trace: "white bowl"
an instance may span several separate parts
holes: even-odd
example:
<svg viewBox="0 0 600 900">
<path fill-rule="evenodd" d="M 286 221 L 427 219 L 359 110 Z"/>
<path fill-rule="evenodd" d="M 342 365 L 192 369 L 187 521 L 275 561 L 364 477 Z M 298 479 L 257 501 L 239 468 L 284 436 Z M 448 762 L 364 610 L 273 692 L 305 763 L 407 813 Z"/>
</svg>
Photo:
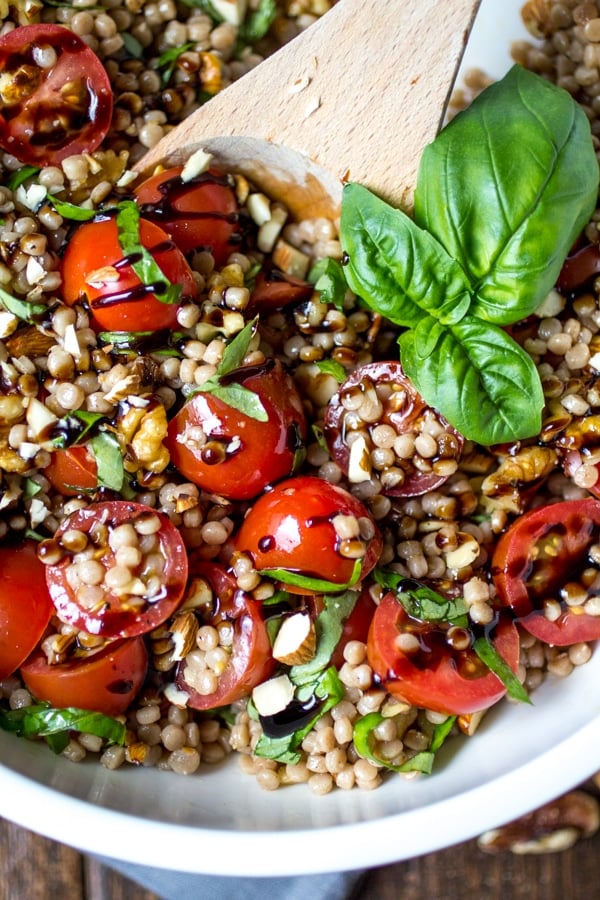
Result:
<svg viewBox="0 0 600 900">
<path fill-rule="evenodd" d="M 457 843 L 530 810 L 586 779 L 600 766 L 596 748 L 600 743 L 600 698 L 594 687 L 600 678 L 600 653 L 566 680 L 548 681 L 535 694 L 533 707 L 505 703 L 487 717 L 474 739 L 454 739 L 443 751 L 432 776 L 408 781 L 392 776 L 375 792 L 339 791 L 317 798 L 302 786 L 265 794 L 252 778 L 241 774 L 233 758 L 221 767 L 205 768 L 189 779 L 150 769 L 122 769 L 111 772 L 94 763 L 74 764 L 53 755 L 46 747 L 0 732 L 0 814 L 18 824 L 82 850 L 125 861 L 195 873 L 264 876 L 292 875 L 371 867 L 411 857 Z M 523 34 L 518 13 L 522 0 L 503 1 L 484 0 L 468 49 L 464 66 L 478 65 L 494 76 L 501 76 L 510 64 L 509 39 Z"/>
</svg>

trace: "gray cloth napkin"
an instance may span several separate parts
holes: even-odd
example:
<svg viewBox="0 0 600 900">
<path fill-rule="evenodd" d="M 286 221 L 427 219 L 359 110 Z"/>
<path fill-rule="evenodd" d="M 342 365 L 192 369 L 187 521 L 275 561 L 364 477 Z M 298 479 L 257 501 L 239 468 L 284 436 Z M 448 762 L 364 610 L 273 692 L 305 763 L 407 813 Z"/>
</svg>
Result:
<svg viewBox="0 0 600 900">
<path fill-rule="evenodd" d="M 290 877 L 261 878 L 246 878 L 199 875 L 157 869 L 100 857 L 101 862 L 165 900 L 202 900 L 206 898 L 213 900 L 266 900 L 350 900 L 366 873 L 358 871 Z"/>
</svg>

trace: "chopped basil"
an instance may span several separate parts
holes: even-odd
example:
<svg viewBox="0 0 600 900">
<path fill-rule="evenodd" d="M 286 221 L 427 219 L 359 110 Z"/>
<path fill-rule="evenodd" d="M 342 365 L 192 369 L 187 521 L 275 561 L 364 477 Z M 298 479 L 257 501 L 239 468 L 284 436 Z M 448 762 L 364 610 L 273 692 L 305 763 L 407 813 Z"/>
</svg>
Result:
<svg viewBox="0 0 600 900">
<path fill-rule="evenodd" d="M 72 731 L 93 734 L 111 743 L 124 745 L 126 730 L 126 726 L 117 720 L 103 714 L 73 707 L 63 708 L 53 708 L 47 703 L 39 703 L 34 705 L 13 710 L 0 709 L 0 728 L 25 737 L 37 737 L 52 738 L 49 742 L 54 749 L 64 749 L 68 740 L 68 733 Z M 55 742 L 62 735 L 66 736 L 67 742 Z"/>
<path fill-rule="evenodd" d="M 129 32 L 126 31 L 121 33 L 124 47 L 128 55 L 133 58 L 142 59 L 144 55 L 144 47 L 136 37 Z"/>
<path fill-rule="evenodd" d="M 373 574 L 377 583 L 394 592 L 407 614 L 414 618 L 427 622 L 446 622 L 463 627 L 468 626 L 468 606 L 463 597 L 452 599 L 444 597 L 432 589 L 413 580 L 388 570 L 377 568 Z"/>
<path fill-rule="evenodd" d="M 341 364 L 335 360 L 331 359 L 324 360 L 318 361 L 315 364 L 322 373 L 331 375 L 340 385 L 347 379 L 347 372 Z"/>
<path fill-rule="evenodd" d="M 9 293 L 0 287 L 0 305 L 7 311 L 11 313 L 21 320 L 29 323 L 33 323 L 48 312 L 48 307 L 43 304 L 34 303 L 14 296 Z"/>
<path fill-rule="evenodd" d="M 54 196 L 49 194 L 46 199 L 52 204 L 55 209 L 63 218 L 74 221 L 89 221 L 98 215 L 98 210 L 85 208 L 67 201 L 60 200 Z"/>
<path fill-rule="evenodd" d="M 97 425 L 106 419 L 104 415 L 84 410 L 75 410 L 70 413 L 59 421 L 55 430 L 58 434 L 53 440 L 54 446 L 62 448 L 83 442 L 95 429 Z"/>
<path fill-rule="evenodd" d="M 371 308 L 405 329 L 398 339 L 403 369 L 427 403 L 443 414 L 466 437 L 489 446 L 539 434 L 544 398 L 539 375 L 531 358 L 502 328 L 531 314 L 554 285 L 566 255 L 595 208 L 600 174 L 587 117 L 570 94 L 516 65 L 502 80 L 490 86 L 423 151 L 415 192 L 414 219 L 386 204 L 357 183 L 344 187 L 341 220 L 341 241 L 349 262 L 343 267 L 349 285 Z"/>
<path fill-rule="evenodd" d="M 6 180 L 6 187 L 12 191 L 14 191 L 28 180 L 38 174 L 40 170 L 38 167 L 31 165 L 25 165 L 10 174 Z"/>
<path fill-rule="evenodd" d="M 500 680 L 507 689 L 507 694 L 513 699 L 521 702 L 530 703 L 532 702 L 525 688 L 512 671 L 510 667 L 496 649 L 491 641 L 486 637 L 480 637 L 475 640 L 473 644 L 473 650 L 479 658 Z"/>
<path fill-rule="evenodd" d="M 96 461 L 98 484 L 114 491 L 121 492 L 125 482 L 125 473 L 121 449 L 115 435 L 102 430 L 90 439 L 90 445 Z"/>
<path fill-rule="evenodd" d="M 344 307 L 344 302 L 348 287 L 343 267 L 340 262 L 331 258 L 324 258 L 315 263 L 308 276 L 308 280 L 313 283 L 315 288 L 321 295 L 323 301 L 334 306 L 341 311 Z"/>
<path fill-rule="evenodd" d="M 362 568 L 362 560 L 359 559 L 354 562 L 353 571 L 350 580 L 345 584 L 338 584 L 321 579 L 303 575 L 293 571 L 277 568 L 270 568 L 261 570 L 259 574 L 279 581 L 287 585 L 305 588 L 316 593 L 328 593 L 341 592 L 353 587 L 357 584 L 360 579 Z"/>
<path fill-rule="evenodd" d="M 275 19 L 277 14 L 277 5 L 276 0 L 260 0 L 258 7 L 247 14 L 239 29 L 237 43 L 241 50 L 244 45 L 253 44 L 265 36 L 269 30 Z"/>
<path fill-rule="evenodd" d="M 26 500 L 31 499 L 42 491 L 40 484 L 32 478 L 28 477 L 23 479 L 23 498 Z"/>
<path fill-rule="evenodd" d="M 226 345 L 221 362 L 215 374 L 189 395 L 204 393 L 212 394 L 234 409 L 258 421 L 264 422 L 268 421 L 268 415 L 260 399 L 257 394 L 240 384 L 231 380 L 223 381 L 224 378 L 239 369 L 243 369 L 242 365 L 257 326 L 257 319 L 250 322 Z"/>
<path fill-rule="evenodd" d="M 419 752 L 400 765 L 394 765 L 384 758 L 377 756 L 373 748 L 373 738 L 374 732 L 378 725 L 385 720 L 384 716 L 377 712 L 373 712 L 359 719 L 354 726 L 353 741 L 359 755 L 373 762 L 377 765 L 399 773 L 418 772 L 425 774 L 430 774 L 433 768 L 435 755 L 451 732 L 456 720 L 456 716 L 450 716 L 439 725 L 435 726 L 428 750 Z"/>
<path fill-rule="evenodd" d="M 170 283 L 149 251 L 141 243 L 139 226 L 140 210 L 134 201 L 123 201 L 119 204 L 116 220 L 119 243 L 124 255 L 128 258 L 131 266 L 142 283 L 151 288 L 159 301 L 168 304 L 174 304 L 179 302 L 182 290 L 181 285 Z"/>
<path fill-rule="evenodd" d="M 182 45 L 177 47 L 173 47 L 166 50 L 161 54 L 155 64 L 156 68 L 160 71 L 163 84 L 166 85 L 170 80 L 176 65 L 177 61 L 181 55 L 196 46 L 194 42 L 187 42 Z"/>
</svg>

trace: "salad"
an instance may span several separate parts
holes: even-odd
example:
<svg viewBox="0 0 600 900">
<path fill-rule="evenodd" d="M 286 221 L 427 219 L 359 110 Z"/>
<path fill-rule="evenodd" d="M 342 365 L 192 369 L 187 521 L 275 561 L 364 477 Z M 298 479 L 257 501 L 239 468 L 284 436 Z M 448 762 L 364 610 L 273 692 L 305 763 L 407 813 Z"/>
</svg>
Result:
<svg viewBox="0 0 600 900">
<path fill-rule="evenodd" d="M 543 678 L 564 676 L 589 660 L 600 631 L 600 489 L 597 444 L 600 315 L 596 297 L 598 161 L 587 115 L 570 94 L 519 65 L 484 91 L 445 128 L 423 155 L 411 218 L 355 183 L 344 186 L 340 221 L 292 221 L 283 205 L 203 152 L 143 180 L 131 167 L 147 147 L 236 71 L 281 19 L 279 7 L 214 1 L 189 11 L 183 32 L 176 8 L 120 6 L 45 9 L 11 12 L 0 35 L 0 252 L 0 726 L 76 761 L 91 756 L 108 768 L 141 764 L 188 775 L 231 756 L 267 790 L 305 782 L 314 793 L 378 786 L 387 773 L 428 774 L 446 740 L 475 733 L 487 711 L 500 702 L 531 703 Z M 165 50 L 163 32 L 182 42 Z"/>
</svg>

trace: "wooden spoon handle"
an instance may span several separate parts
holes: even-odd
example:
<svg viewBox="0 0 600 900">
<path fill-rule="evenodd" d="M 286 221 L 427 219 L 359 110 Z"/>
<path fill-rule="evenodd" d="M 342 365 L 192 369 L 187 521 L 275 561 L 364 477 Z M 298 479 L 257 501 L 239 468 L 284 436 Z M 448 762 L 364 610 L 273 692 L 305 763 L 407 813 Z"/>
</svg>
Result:
<svg viewBox="0 0 600 900">
<path fill-rule="evenodd" d="M 137 167 L 146 173 L 159 163 L 182 162 L 201 146 L 239 167 L 239 157 L 261 156 L 262 182 L 276 180 L 293 162 L 278 158 L 276 148 L 287 147 L 301 164 L 318 167 L 301 178 L 310 189 L 312 178 L 323 179 L 322 169 L 333 179 L 327 191 L 336 195 L 343 180 L 360 181 L 394 204 L 410 209 L 419 159 L 424 146 L 434 138 L 440 128 L 449 95 L 480 0 L 339 0 L 335 7 L 302 34 L 208 102 L 170 132 L 143 159 Z M 304 202 L 289 196 L 289 189 L 285 200 L 293 209 Z M 237 138 L 230 160 L 225 138 Z M 256 179 L 256 165 L 249 164 L 249 173 Z M 313 203 L 310 211 L 319 214 Z"/>
</svg>

